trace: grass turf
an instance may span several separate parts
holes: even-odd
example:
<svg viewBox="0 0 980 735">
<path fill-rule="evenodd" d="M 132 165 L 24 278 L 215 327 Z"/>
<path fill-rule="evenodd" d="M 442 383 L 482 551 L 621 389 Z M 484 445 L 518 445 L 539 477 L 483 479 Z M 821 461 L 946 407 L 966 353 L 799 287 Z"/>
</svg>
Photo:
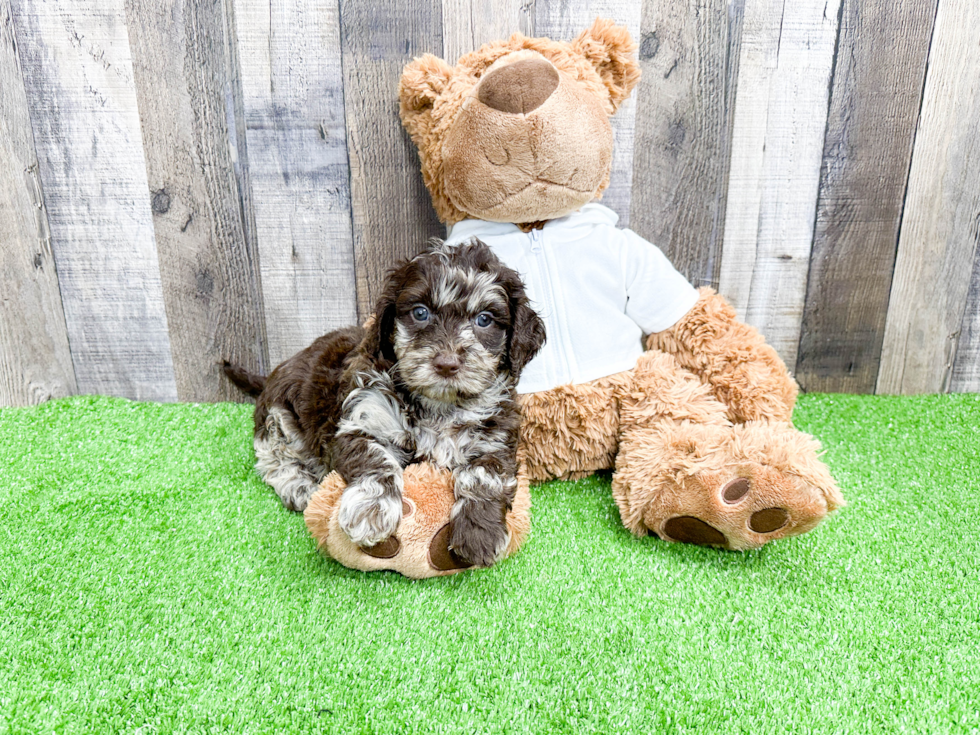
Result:
<svg viewBox="0 0 980 735">
<path fill-rule="evenodd" d="M 416 583 L 389 573 L 361 574 L 319 557 L 299 515 L 288 513 L 251 470 L 250 405 L 161 405 L 91 397 L 58 400 L 31 409 L 0 409 L 0 732 L 604 732 L 975 732 L 980 726 L 980 589 L 980 395 L 909 398 L 804 396 L 797 410 L 797 424 L 820 438 L 850 505 L 812 533 L 753 552 L 734 553 L 632 538 L 620 525 L 606 476 L 533 488 L 533 535 L 520 553 L 493 569 Z"/>
</svg>

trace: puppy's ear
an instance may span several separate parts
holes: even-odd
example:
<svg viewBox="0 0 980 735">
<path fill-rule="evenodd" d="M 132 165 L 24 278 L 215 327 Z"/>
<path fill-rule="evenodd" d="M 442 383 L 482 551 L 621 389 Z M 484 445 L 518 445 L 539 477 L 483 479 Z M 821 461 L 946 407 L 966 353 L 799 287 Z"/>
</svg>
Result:
<svg viewBox="0 0 980 735">
<path fill-rule="evenodd" d="M 509 268 L 504 268 L 504 283 L 508 293 L 511 316 L 511 326 L 508 336 L 508 360 L 511 373 L 516 381 L 524 368 L 546 342 L 545 324 L 531 306 L 524 290 L 523 284 L 517 273 Z"/>
<path fill-rule="evenodd" d="M 614 113 L 623 101 L 627 99 L 640 78 L 640 70 L 635 54 L 637 47 L 626 28 L 615 24 L 612 20 L 597 18 L 591 27 L 580 34 L 571 44 L 571 48 L 586 58 L 595 68 L 607 89 Z"/>
<path fill-rule="evenodd" d="M 377 301 L 373 317 L 366 327 L 366 333 L 360 349 L 362 353 L 371 358 L 378 370 L 389 369 L 397 360 L 394 350 L 393 337 L 396 315 L 396 299 L 404 281 L 404 271 L 406 266 L 404 264 L 389 273 L 383 291 Z"/>
</svg>

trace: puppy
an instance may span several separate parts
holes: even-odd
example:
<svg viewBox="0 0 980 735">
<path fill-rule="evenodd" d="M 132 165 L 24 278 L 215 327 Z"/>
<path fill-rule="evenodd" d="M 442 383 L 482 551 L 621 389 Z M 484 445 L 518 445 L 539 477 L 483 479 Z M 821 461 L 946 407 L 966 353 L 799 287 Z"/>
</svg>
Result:
<svg viewBox="0 0 980 735">
<path fill-rule="evenodd" d="M 372 321 L 366 329 L 351 327 L 331 332 L 277 367 L 266 380 L 225 363 L 225 373 L 244 391 L 257 395 L 254 443 L 258 472 L 276 491 L 286 508 L 302 511 L 326 474 L 336 469 L 348 484 L 340 501 L 339 524 L 354 543 L 368 548 L 390 537 L 402 518 L 402 469 L 409 463 L 426 461 L 453 472 L 455 500 L 451 513 L 450 545 L 459 556 L 474 565 L 487 566 L 499 559 L 509 540 L 504 518 L 515 494 L 519 419 L 515 389 L 521 370 L 545 342 L 544 324 L 531 307 L 518 274 L 501 263 L 483 243 L 476 240 L 450 248 L 435 240 L 430 250 L 396 267 L 388 275 Z"/>
</svg>

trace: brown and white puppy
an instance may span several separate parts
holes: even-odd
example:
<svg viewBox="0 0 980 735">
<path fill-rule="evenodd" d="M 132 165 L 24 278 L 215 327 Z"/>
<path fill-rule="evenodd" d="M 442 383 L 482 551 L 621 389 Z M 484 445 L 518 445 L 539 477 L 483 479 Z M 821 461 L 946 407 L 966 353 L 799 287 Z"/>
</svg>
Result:
<svg viewBox="0 0 980 735">
<path fill-rule="evenodd" d="M 482 242 L 474 241 L 450 248 L 437 241 L 430 250 L 396 267 L 389 274 L 371 324 L 367 328 L 351 327 L 331 332 L 277 367 L 262 387 L 255 410 L 256 468 L 290 510 L 303 510 L 325 475 L 336 469 L 347 483 L 340 503 L 339 524 L 354 543 L 368 548 L 388 538 L 396 529 L 402 514 L 402 470 L 408 463 L 427 462 L 453 471 L 455 499 L 451 515 L 450 547 L 471 564 L 486 566 L 499 559 L 509 540 L 504 518 L 515 494 L 519 419 L 515 389 L 521 370 L 545 342 L 544 325 L 529 304 L 519 274 L 503 265 Z M 262 379 L 225 363 L 225 371 L 240 388 L 254 394 Z"/>
</svg>

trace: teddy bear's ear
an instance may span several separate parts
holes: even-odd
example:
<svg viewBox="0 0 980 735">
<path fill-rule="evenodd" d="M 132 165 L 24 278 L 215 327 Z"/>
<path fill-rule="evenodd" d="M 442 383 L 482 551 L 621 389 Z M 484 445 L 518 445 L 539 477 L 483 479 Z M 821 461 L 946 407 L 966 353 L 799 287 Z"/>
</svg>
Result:
<svg viewBox="0 0 980 735">
<path fill-rule="evenodd" d="M 635 57 L 637 46 L 625 27 L 616 25 L 612 20 L 597 18 L 591 27 L 580 34 L 571 44 L 571 48 L 591 62 L 607 87 L 614 112 L 630 94 L 640 78 L 640 69 Z"/>
<path fill-rule="evenodd" d="M 452 77 L 453 69 L 444 61 L 430 54 L 426 54 L 415 59 L 404 68 L 399 85 L 399 96 L 401 117 L 410 134 L 414 134 L 413 121 L 419 114 L 431 109 L 434 102 L 444 89 Z"/>
</svg>

